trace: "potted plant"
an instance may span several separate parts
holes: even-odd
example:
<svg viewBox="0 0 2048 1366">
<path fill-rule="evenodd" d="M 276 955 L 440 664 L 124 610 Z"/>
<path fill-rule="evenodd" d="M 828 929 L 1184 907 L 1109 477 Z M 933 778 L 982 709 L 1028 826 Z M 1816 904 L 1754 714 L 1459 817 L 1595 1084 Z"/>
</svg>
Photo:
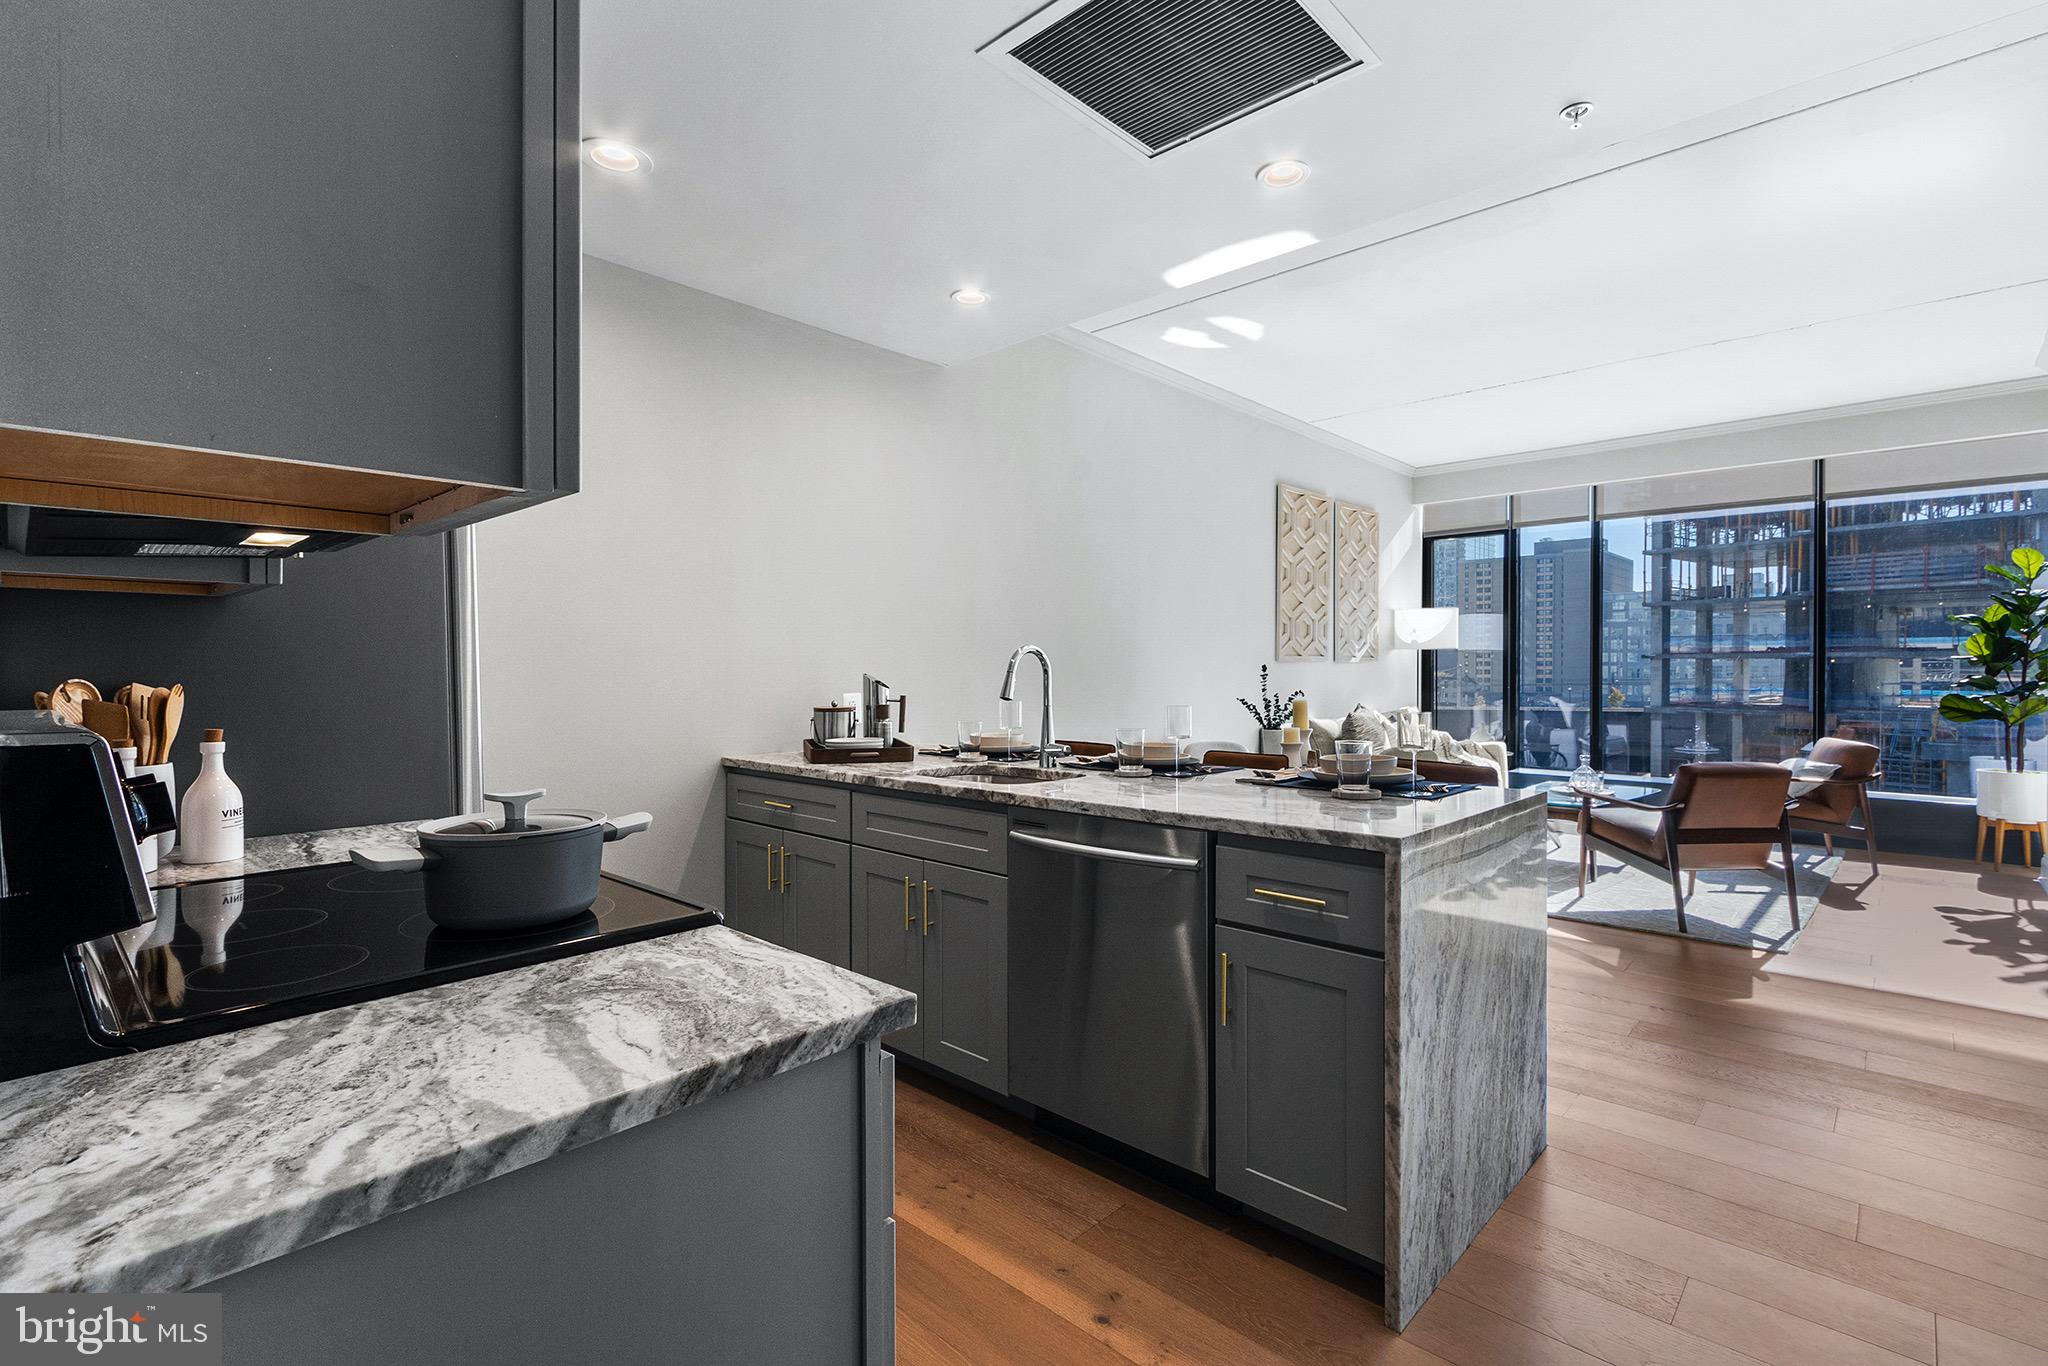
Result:
<svg viewBox="0 0 2048 1366">
<path fill-rule="evenodd" d="M 2014 549 L 2007 564 L 1986 565 L 1986 572 L 2005 582 L 1982 611 L 1950 618 L 1970 631 L 1960 654 L 1977 672 L 1940 700 L 1940 715 L 1954 722 L 1997 721 L 2002 729 L 2001 747 L 2002 769 L 1985 769 L 1978 774 L 1977 807 L 1980 818 L 2032 826 L 2048 820 L 2048 771 L 2026 771 L 2024 749 L 2028 722 L 2048 712 L 2048 586 L 2042 578 L 2048 559 L 2038 548 Z"/>
<path fill-rule="evenodd" d="M 1269 686 L 1269 667 L 1263 664 L 1260 669 L 1260 696 L 1257 704 L 1242 696 L 1237 699 L 1260 725 L 1260 753 L 1282 753 L 1283 729 L 1292 724 L 1292 702 L 1306 695 L 1300 688 L 1283 698 L 1271 692 Z"/>
</svg>

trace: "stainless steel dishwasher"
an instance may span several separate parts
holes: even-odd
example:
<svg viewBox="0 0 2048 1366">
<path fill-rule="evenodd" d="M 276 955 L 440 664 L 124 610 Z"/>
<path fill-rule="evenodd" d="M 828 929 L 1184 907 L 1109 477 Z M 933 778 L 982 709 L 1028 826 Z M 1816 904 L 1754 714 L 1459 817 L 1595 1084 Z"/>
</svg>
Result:
<svg viewBox="0 0 2048 1366">
<path fill-rule="evenodd" d="M 1033 1105 L 1191 1172 L 1211 1174 L 1209 836 L 1204 832 L 1061 813 L 1018 813 L 1010 821 L 1009 1007 L 1010 1091 Z"/>
</svg>

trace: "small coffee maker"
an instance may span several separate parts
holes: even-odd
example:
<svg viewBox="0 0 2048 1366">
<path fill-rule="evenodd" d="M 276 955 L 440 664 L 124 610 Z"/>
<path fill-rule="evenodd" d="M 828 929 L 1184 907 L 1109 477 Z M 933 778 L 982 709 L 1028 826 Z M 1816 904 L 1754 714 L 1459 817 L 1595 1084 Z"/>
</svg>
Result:
<svg viewBox="0 0 2048 1366">
<path fill-rule="evenodd" d="M 73 946 L 151 923 L 155 914 L 136 848 L 137 839 L 173 829 L 171 794 L 154 777 L 123 778 L 110 749 L 102 738 L 49 712 L 0 712 L 0 1080 L 51 1070 L 105 1055 L 87 1033 Z"/>
</svg>

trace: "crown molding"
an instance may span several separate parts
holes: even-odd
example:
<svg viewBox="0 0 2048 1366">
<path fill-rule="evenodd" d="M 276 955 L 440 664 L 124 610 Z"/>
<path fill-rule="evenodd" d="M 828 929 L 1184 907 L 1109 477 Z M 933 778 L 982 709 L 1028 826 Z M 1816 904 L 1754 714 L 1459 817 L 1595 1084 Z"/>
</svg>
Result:
<svg viewBox="0 0 2048 1366">
<path fill-rule="evenodd" d="M 1411 479 L 1418 475 L 1417 467 L 1153 360 L 1075 327 L 1066 327 L 1046 335 L 1085 354 L 1366 461 Z"/>
</svg>

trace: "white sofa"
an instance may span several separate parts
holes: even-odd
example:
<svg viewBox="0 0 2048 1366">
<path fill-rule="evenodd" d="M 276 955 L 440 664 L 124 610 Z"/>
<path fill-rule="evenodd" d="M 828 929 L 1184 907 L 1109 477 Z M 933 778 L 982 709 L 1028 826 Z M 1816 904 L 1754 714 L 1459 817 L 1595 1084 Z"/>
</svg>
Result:
<svg viewBox="0 0 2048 1366">
<path fill-rule="evenodd" d="M 1334 718 L 1309 718 L 1314 746 L 1319 753 L 1333 753 L 1335 739 L 1361 739 L 1371 741 L 1376 751 L 1395 750 L 1400 719 L 1404 716 L 1419 716 L 1419 710 L 1411 707 L 1384 713 L 1364 703 L 1357 703 L 1346 715 Z M 1485 763 L 1494 768 L 1503 787 L 1510 764 L 1508 747 L 1501 741 L 1460 740 L 1441 730 L 1425 731 L 1425 742 L 1420 757 L 1467 763 Z"/>
</svg>

